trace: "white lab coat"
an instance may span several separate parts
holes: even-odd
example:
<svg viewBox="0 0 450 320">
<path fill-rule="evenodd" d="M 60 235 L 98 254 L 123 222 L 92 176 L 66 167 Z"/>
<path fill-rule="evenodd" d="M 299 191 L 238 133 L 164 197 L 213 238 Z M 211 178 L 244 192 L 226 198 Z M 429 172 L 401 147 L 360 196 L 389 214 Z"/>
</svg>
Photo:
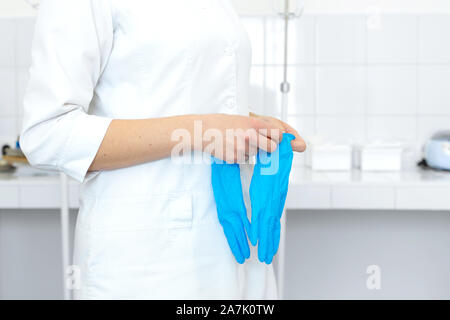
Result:
<svg viewBox="0 0 450 320">
<path fill-rule="evenodd" d="M 277 298 L 273 267 L 259 263 L 254 255 L 244 266 L 236 264 L 218 220 L 210 179 L 210 166 L 206 164 L 175 163 L 167 159 L 123 169 L 93 173 L 87 173 L 112 119 L 133 119 L 211 113 L 248 114 L 249 75 L 251 52 L 248 38 L 228 0 L 125 0 L 44 0 L 40 8 L 32 53 L 31 79 L 26 93 L 24 127 L 21 139 L 21 145 L 30 162 L 38 167 L 62 171 L 82 183 L 81 206 L 77 221 L 74 262 L 81 270 L 81 281 L 75 297 L 82 299 L 251 299 Z"/>
</svg>

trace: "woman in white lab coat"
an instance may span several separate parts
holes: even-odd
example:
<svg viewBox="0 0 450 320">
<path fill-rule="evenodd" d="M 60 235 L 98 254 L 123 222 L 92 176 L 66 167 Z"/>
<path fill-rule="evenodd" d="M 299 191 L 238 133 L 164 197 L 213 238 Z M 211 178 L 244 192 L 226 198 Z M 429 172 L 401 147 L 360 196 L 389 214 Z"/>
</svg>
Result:
<svg viewBox="0 0 450 320">
<path fill-rule="evenodd" d="M 60 170 L 82 183 L 81 206 L 77 221 L 74 262 L 81 272 L 76 297 L 82 299 L 206 299 L 276 298 L 276 289 L 272 266 L 266 266 L 253 258 L 243 265 L 236 264 L 218 220 L 211 186 L 209 165 L 170 161 L 171 150 L 178 143 L 170 137 L 175 129 L 184 128 L 193 134 L 195 121 L 201 121 L 203 129 L 216 128 L 222 132 L 228 129 L 268 129 L 279 128 L 296 134 L 299 139 L 292 145 L 298 152 L 305 149 L 304 143 L 292 128 L 273 118 L 249 116 L 248 93 L 251 50 L 248 39 L 228 0 L 166 0 L 162 1 L 118 0 L 44 0 L 41 5 L 35 33 L 29 84 L 25 99 L 25 114 L 21 145 L 30 162 L 41 168 Z M 270 151 L 276 148 L 281 135 L 271 135 L 260 131 L 258 141 L 246 141 L 247 145 L 253 143 Z M 192 153 L 202 153 L 204 145 L 192 146 Z"/>
</svg>

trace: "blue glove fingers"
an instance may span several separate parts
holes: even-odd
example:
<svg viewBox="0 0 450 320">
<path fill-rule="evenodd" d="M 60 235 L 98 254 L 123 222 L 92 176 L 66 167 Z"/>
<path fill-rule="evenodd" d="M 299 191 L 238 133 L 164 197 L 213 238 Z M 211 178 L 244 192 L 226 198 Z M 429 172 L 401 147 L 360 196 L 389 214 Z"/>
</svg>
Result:
<svg viewBox="0 0 450 320">
<path fill-rule="evenodd" d="M 249 239 L 252 245 L 255 246 L 257 245 L 258 241 L 258 229 L 259 227 L 258 218 L 253 216 L 253 212 L 255 212 L 252 207 L 252 222 L 250 228 Z"/>
<path fill-rule="evenodd" d="M 291 141 L 295 139 L 295 136 L 288 134 L 284 134 L 283 139 L 277 151 L 271 154 L 258 153 L 257 162 L 250 189 L 250 193 L 252 212 L 250 240 L 253 245 L 258 244 L 258 257 L 260 261 L 268 264 L 272 264 L 273 258 L 279 249 L 280 237 L 281 233 L 280 226 L 280 221 L 285 205 L 288 187 L 289 175 L 292 164 L 293 153 L 291 145 Z M 268 169 L 273 165 L 273 161 L 278 161 L 278 171 L 272 175 L 261 172 L 262 168 Z M 263 162 L 262 156 L 266 157 Z"/>
<path fill-rule="evenodd" d="M 256 246 L 258 241 L 259 221 L 259 220 L 261 216 L 261 208 L 259 207 L 261 204 L 261 199 L 255 198 L 256 193 L 254 189 L 256 188 L 254 183 L 251 187 L 250 189 L 251 211 L 251 220 L 250 231 L 248 235 L 250 241 L 253 246 Z"/>
<path fill-rule="evenodd" d="M 245 243 L 247 244 L 248 247 L 247 237 L 247 233 L 249 235 L 249 239 L 252 231 L 252 226 L 249 219 L 247 215 L 247 211 L 245 205 L 244 199 L 242 197 L 242 203 L 241 208 L 242 208 L 239 212 L 240 215 L 239 215 L 242 226 L 242 232 L 240 233 L 243 233 L 245 239 Z"/>
<path fill-rule="evenodd" d="M 272 234 L 272 241 L 273 245 L 272 249 L 272 256 L 274 256 L 276 255 L 279 248 L 281 233 L 281 224 L 278 222 L 276 222 L 276 224 Z"/>
<path fill-rule="evenodd" d="M 280 197 L 278 203 L 278 212 L 276 212 L 277 215 L 272 217 L 269 221 L 269 229 L 270 239 L 268 245 L 268 252 L 265 261 L 268 264 L 272 264 L 273 258 L 277 253 L 279 248 L 281 233 L 281 227 L 280 220 L 282 216 L 284 210 L 287 194 L 289 178 L 289 174 L 291 169 L 292 161 L 293 154 L 291 146 L 291 141 L 296 138 L 291 134 L 284 134 L 282 142 L 280 146 L 280 181 L 283 185 L 280 186 L 281 192 Z"/>
<path fill-rule="evenodd" d="M 265 263 L 268 265 L 272 264 L 272 263 L 274 256 L 275 255 L 269 254 L 266 256 Z"/>
<path fill-rule="evenodd" d="M 262 262 L 267 264 L 271 264 L 273 258 L 271 246 L 271 236 L 267 231 L 262 237 L 259 242 L 258 245 L 258 255 L 260 262 Z"/>
<path fill-rule="evenodd" d="M 244 221 L 245 225 L 244 227 L 246 232 L 246 234 L 251 244 L 253 245 L 252 238 L 252 225 L 248 219 L 247 217 Z"/>
<path fill-rule="evenodd" d="M 240 229 L 239 227 L 237 231 L 236 229 L 237 240 L 238 238 L 238 243 L 240 247 L 240 251 L 243 255 L 245 259 L 248 259 L 250 256 L 250 249 L 248 243 L 247 238 L 244 227 L 243 225 Z"/>
<path fill-rule="evenodd" d="M 258 257 L 260 262 L 264 262 L 265 260 L 266 241 L 264 239 L 260 238 L 258 242 Z"/>
<path fill-rule="evenodd" d="M 267 224 L 268 228 L 264 232 L 265 236 L 263 241 L 260 241 L 259 245 L 263 247 L 261 251 L 260 261 L 265 263 L 269 265 L 273 262 L 273 259 L 277 252 L 279 247 L 281 231 L 280 228 L 281 226 L 277 218 L 271 218 Z"/>
<path fill-rule="evenodd" d="M 264 261 L 265 261 L 266 264 L 269 265 L 272 263 L 273 257 L 273 236 L 269 231 L 267 238 L 267 247 Z"/>
<path fill-rule="evenodd" d="M 236 260 L 239 264 L 243 264 L 245 261 L 244 255 L 242 253 L 241 249 L 239 245 L 233 229 L 231 225 L 225 222 L 221 225 L 223 225 L 223 229 L 230 248 Z"/>
<path fill-rule="evenodd" d="M 239 165 L 235 164 L 225 164 L 213 159 L 211 177 L 212 186 L 217 207 L 218 218 L 223 227 L 224 232 L 229 246 L 238 263 L 244 263 L 246 258 L 250 257 L 250 250 L 246 236 L 246 228 L 250 230 L 250 222 L 248 219 L 244 199 L 242 193 L 242 188 Z"/>
<path fill-rule="evenodd" d="M 255 166 L 253 176 L 250 187 L 251 215 L 251 231 L 249 235 L 249 239 L 253 246 L 257 245 L 260 232 L 260 228 L 261 220 L 264 216 L 267 205 L 270 200 L 271 195 L 271 191 L 265 187 L 269 181 L 267 181 L 267 177 L 261 176 L 261 166 L 259 154 L 257 158 L 257 163 Z"/>
<path fill-rule="evenodd" d="M 275 255 L 278 249 L 280 233 L 279 224 L 276 218 L 271 218 L 269 223 L 268 224 L 269 226 L 267 242 L 267 251 L 265 259 L 265 263 L 269 265 L 270 264 L 272 263 L 274 255 Z"/>
<path fill-rule="evenodd" d="M 269 248 L 270 230 L 267 228 L 268 224 L 266 223 L 262 223 L 261 225 L 261 229 L 259 234 L 258 251 L 258 257 L 260 261 L 264 263 L 267 259 L 267 257 L 269 254 Z"/>
<path fill-rule="evenodd" d="M 244 199 L 242 192 L 242 186 L 240 174 L 240 168 L 238 164 L 229 165 L 233 168 L 232 173 L 231 171 L 232 176 L 227 178 L 232 178 L 231 182 L 235 184 L 236 189 L 236 193 L 233 197 L 233 201 L 239 201 L 239 206 L 235 206 L 239 213 L 235 216 L 239 216 L 244 228 L 240 233 L 244 232 L 245 243 L 246 247 L 248 247 L 248 244 L 245 232 L 250 233 L 251 228 L 251 224 L 247 216 L 247 211 Z M 244 243 L 242 240 L 241 243 Z M 246 252 L 246 250 L 243 251 Z"/>
<path fill-rule="evenodd" d="M 250 236 L 251 232 L 251 224 L 249 219 L 247 215 L 247 212 L 245 204 L 243 197 L 242 198 L 242 202 L 241 206 L 244 208 L 240 211 L 241 216 L 241 220 L 244 225 L 245 232 Z"/>
<path fill-rule="evenodd" d="M 278 217 L 281 219 L 284 209 L 287 197 L 287 190 L 284 190 L 280 196 L 280 199 L 278 201 L 278 208 L 279 212 L 278 213 Z"/>
<path fill-rule="evenodd" d="M 289 153 L 293 153 L 291 144 L 292 140 L 295 140 L 295 136 L 291 134 L 287 133 L 285 133 L 284 135 L 283 133 L 283 138 L 281 144 L 283 151 L 288 151 Z"/>
</svg>

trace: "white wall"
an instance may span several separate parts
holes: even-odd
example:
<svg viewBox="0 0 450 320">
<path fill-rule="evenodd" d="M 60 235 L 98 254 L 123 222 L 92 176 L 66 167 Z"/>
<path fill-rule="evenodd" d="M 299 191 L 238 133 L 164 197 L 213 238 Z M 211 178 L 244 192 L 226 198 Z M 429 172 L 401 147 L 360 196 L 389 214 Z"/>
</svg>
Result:
<svg viewBox="0 0 450 320">
<path fill-rule="evenodd" d="M 329 141 L 361 143 L 374 140 L 403 141 L 412 147 L 406 167 L 415 166 L 415 162 L 422 157 L 421 150 L 424 143 L 434 132 L 450 128 L 450 45 L 447 40 L 450 36 L 450 15 L 408 14 L 385 14 L 377 15 L 355 14 L 349 15 L 309 14 L 292 22 L 290 35 L 292 40 L 289 51 L 289 79 L 292 89 L 288 111 L 289 121 L 307 140 L 319 136 Z M 253 49 L 253 63 L 251 85 L 250 105 L 257 113 L 280 116 L 280 102 L 279 85 L 282 81 L 283 43 L 281 19 L 273 17 L 259 17 L 249 16 L 241 19 L 249 32 Z"/>
<path fill-rule="evenodd" d="M 290 80 L 293 90 L 290 97 L 289 120 L 307 138 L 318 135 L 341 142 L 367 140 L 402 140 L 420 148 L 425 140 L 437 130 L 448 129 L 450 121 L 450 45 L 447 40 L 450 36 L 450 15 L 381 15 L 373 21 L 365 15 L 314 15 L 310 14 L 292 23 L 290 55 Z M 25 90 L 30 59 L 30 49 L 34 18 L 0 19 L 0 100 L 0 142 L 13 143 L 20 131 L 22 112 L 22 100 Z M 261 113 L 279 115 L 279 85 L 281 81 L 282 47 L 282 20 L 274 17 L 243 17 L 242 21 L 249 32 L 254 52 L 250 100 L 252 108 Z M 413 155 L 412 162 L 422 155 Z"/>
</svg>

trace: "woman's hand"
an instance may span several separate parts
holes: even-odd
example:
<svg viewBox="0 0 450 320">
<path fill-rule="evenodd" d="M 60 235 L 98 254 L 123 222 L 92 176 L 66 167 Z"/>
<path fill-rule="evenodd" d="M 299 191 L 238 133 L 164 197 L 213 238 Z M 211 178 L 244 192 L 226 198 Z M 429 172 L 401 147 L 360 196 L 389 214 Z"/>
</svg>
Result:
<svg viewBox="0 0 450 320">
<path fill-rule="evenodd" d="M 283 132 L 278 124 L 254 117 L 235 115 L 215 114 L 205 115 L 203 125 L 204 126 L 202 151 L 208 153 L 221 160 L 231 163 L 245 163 L 251 156 L 256 155 L 258 148 L 268 152 L 274 152 L 277 148 L 282 139 Z"/>
<path fill-rule="evenodd" d="M 282 132 L 283 133 L 289 133 L 294 135 L 296 139 L 291 142 L 293 150 L 293 151 L 298 152 L 304 152 L 306 149 L 306 143 L 296 130 L 286 123 L 278 119 L 273 117 L 257 115 L 252 113 L 250 113 L 250 117 L 264 121 L 279 128 Z"/>
</svg>

